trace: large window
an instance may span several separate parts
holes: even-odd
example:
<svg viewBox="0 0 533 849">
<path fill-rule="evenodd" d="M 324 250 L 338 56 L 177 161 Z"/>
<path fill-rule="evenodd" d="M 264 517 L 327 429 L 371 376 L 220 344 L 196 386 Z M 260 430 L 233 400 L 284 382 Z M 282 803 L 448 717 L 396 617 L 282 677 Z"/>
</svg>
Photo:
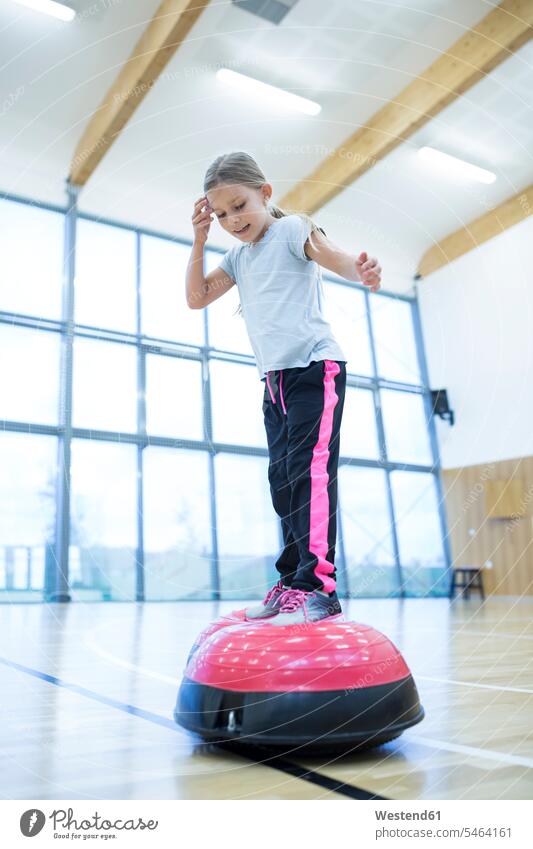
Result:
<svg viewBox="0 0 533 849">
<path fill-rule="evenodd" d="M 57 319 L 61 318 L 61 306 L 63 267 L 63 237 L 64 215 L 27 204 L 0 200 L 0 238 L 2 263 L 0 293 L 0 311 L 28 314 L 42 318 Z"/>
<path fill-rule="evenodd" d="M 211 512 L 209 500 L 209 471 L 208 456 L 205 451 L 191 451 L 150 446 L 143 451 L 143 511 L 145 597 L 152 600 L 165 599 L 211 599 L 213 550 L 211 527 Z"/>
<path fill-rule="evenodd" d="M 416 347 L 411 306 L 407 301 L 384 297 L 370 298 L 373 333 L 377 360 L 377 372 L 380 377 L 407 383 L 420 383 L 420 373 Z"/>
<path fill-rule="evenodd" d="M 213 437 L 216 442 L 239 444 L 253 446 L 266 446 L 266 437 L 262 417 L 262 404 L 265 384 L 260 381 L 257 369 L 251 366 L 213 360 L 210 369 L 212 377 L 211 389 L 213 426 Z"/>
<path fill-rule="evenodd" d="M 185 272 L 190 253 L 189 246 L 166 239 L 143 235 L 140 241 L 140 267 L 142 307 L 141 312 L 141 331 L 147 336 L 177 341 L 193 345 L 204 345 L 204 310 L 191 310 L 186 303 Z"/>
<path fill-rule="evenodd" d="M 54 565 L 52 547 L 53 543 L 56 495 L 55 471 L 57 448 L 57 438 L 49 436 L 24 434 L 12 432 L 0 432 L 0 595 L 5 601 L 24 600 L 33 600 L 41 598 L 45 582 L 45 567 L 52 569 Z"/>
<path fill-rule="evenodd" d="M 420 596 L 446 593 L 445 561 L 442 536 L 440 527 L 435 479 L 432 475 L 396 470 L 391 473 L 392 489 L 395 507 L 396 523 L 403 577 L 408 595 Z"/>
<path fill-rule="evenodd" d="M 136 269 L 135 234 L 125 229 L 81 219 L 77 225 L 75 290 L 75 319 L 76 323 L 136 333 Z"/>
<path fill-rule="evenodd" d="M 264 595 L 265 586 L 274 582 L 278 578 L 272 567 L 278 553 L 279 541 L 277 524 L 266 485 L 268 459 L 232 454 L 219 454 L 216 458 L 216 499 L 222 598 L 250 598 Z"/>
<path fill-rule="evenodd" d="M 73 423 L 74 427 L 115 431 L 136 431 L 136 349 L 130 345 L 77 337 L 74 344 L 73 361 Z"/>
<path fill-rule="evenodd" d="M 29 421 L 40 424 L 55 425 L 58 421 L 60 361 L 60 333 L 40 330 L 3 323 L 0 328 L 0 418 L 20 422 Z"/>
<path fill-rule="evenodd" d="M 373 371 L 367 314 L 367 304 L 364 291 L 356 288 L 324 281 L 324 291 L 325 299 L 322 305 L 325 317 L 332 327 L 339 344 L 347 359 L 347 371 L 361 375 L 372 375 Z"/>
<path fill-rule="evenodd" d="M 202 385 L 201 362 L 170 356 L 147 354 L 146 359 L 146 412 L 147 422 L 146 427 L 148 434 L 166 437 L 175 437 L 183 439 L 203 440 Z"/>
<path fill-rule="evenodd" d="M 265 385 L 260 379 L 244 321 L 236 312 L 240 300 L 237 285 L 203 311 L 187 308 L 185 274 L 191 246 L 173 239 L 79 216 L 75 228 L 66 227 L 63 212 L 5 199 L 0 202 L 3 270 L 0 291 L 0 476 L 0 600 L 52 599 L 64 573 L 72 600 L 259 599 L 277 576 L 274 565 L 282 546 L 281 526 L 272 504 L 268 479 L 268 454 L 262 409 Z M 427 387 L 422 384 L 423 354 L 412 317 L 418 305 L 409 298 L 370 293 L 361 286 L 325 276 L 319 294 L 323 312 L 347 358 L 347 385 L 340 444 L 338 527 L 336 558 L 339 588 L 356 597 L 442 595 L 447 592 L 448 565 L 443 540 L 444 523 L 431 419 L 427 415 Z M 75 256 L 73 315 L 62 315 L 69 278 L 63 272 L 63 256 Z M 204 259 L 206 272 L 219 266 L 222 253 L 209 248 Z"/>
<path fill-rule="evenodd" d="M 431 465 L 432 460 L 428 429 L 422 395 L 402 391 L 384 389 L 380 392 L 387 447 L 387 455 L 390 460 L 403 464 L 407 463 L 416 464 Z"/>
<path fill-rule="evenodd" d="M 394 554 L 392 521 L 388 507 L 386 475 L 383 470 L 342 464 L 339 470 L 339 500 L 341 507 L 342 535 L 346 562 L 348 591 L 352 597 L 377 597 L 400 594 L 400 582 Z"/>
<path fill-rule="evenodd" d="M 372 391 L 347 386 L 346 390 L 340 436 L 340 454 L 355 458 L 378 459 L 380 454 L 376 421 L 376 416 Z"/>
<path fill-rule="evenodd" d="M 135 600 L 135 568 L 137 541 L 136 505 L 136 446 L 85 439 L 74 439 L 72 445 L 70 536 L 70 582 L 73 598 L 83 600 Z"/>
</svg>

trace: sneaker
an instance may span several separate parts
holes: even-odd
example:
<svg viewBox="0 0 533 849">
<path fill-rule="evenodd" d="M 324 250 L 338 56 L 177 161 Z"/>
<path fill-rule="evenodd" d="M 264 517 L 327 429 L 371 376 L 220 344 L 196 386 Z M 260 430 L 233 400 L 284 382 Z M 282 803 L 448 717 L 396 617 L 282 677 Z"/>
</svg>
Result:
<svg viewBox="0 0 533 849">
<path fill-rule="evenodd" d="M 278 614 L 273 624 L 282 626 L 315 622 L 332 617 L 336 617 L 343 612 L 336 592 L 331 595 L 321 591 L 308 592 L 296 589 L 290 589 L 284 591 L 277 600 L 278 608 Z"/>
<path fill-rule="evenodd" d="M 245 608 L 245 616 L 246 620 L 264 619 L 277 615 L 279 611 L 278 603 L 281 595 L 289 589 L 279 580 L 269 591 L 261 604 L 251 607 Z"/>
</svg>

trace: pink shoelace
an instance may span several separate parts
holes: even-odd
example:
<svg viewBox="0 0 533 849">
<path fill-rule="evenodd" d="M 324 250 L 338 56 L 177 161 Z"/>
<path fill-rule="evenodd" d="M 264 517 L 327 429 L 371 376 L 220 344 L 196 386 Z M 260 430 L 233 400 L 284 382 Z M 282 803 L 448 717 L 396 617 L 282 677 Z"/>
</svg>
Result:
<svg viewBox="0 0 533 849">
<path fill-rule="evenodd" d="M 297 589 L 288 589 L 290 590 L 285 590 L 279 600 L 279 612 L 294 612 L 304 605 L 307 597 L 311 593 Z"/>
<path fill-rule="evenodd" d="M 272 598 L 278 593 L 283 592 L 282 581 L 280 580 L 271 588 L 263 600 L 263 605 L 267 605 Z"/>
</svg>

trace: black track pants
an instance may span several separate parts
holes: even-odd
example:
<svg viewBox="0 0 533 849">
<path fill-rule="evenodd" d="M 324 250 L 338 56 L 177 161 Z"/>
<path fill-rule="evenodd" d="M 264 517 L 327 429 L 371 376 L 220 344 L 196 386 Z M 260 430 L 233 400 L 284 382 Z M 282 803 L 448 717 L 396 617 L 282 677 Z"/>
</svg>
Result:
<svg viewBox="0 0 533 849">
<path fill-rule="evenodd" d="M 263 403 L 263 412 L 269 452 L 268 476 L 274 509 L 281 519 L 285 547 L 275 564 L 285 584 L 296 589 L 334 591 L 336 587 L 334 562 L 337 524 L 337 476 L 340 441 L 340 430 L 346 386 L 346 365 L 344 361 L 318 360 L 302 368 L 289 368 L 268 372 Z"/>
</svg>

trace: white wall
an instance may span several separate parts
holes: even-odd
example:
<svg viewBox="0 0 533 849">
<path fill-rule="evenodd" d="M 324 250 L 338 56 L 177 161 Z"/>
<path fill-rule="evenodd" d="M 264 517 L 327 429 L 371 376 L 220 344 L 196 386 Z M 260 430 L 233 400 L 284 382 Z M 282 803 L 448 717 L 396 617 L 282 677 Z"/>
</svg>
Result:
<svg viewBox="0 0 533 849">
<path fill-rule="evenodd" d="M 417 288 L 431 388 L 444 388 L 448 390 L 450 405 L 457 415 L 454 428 L 436 418 L 443 469 L 533 455 L 533 218 L 530 217 L 419 282 Z"/>
</svg>

